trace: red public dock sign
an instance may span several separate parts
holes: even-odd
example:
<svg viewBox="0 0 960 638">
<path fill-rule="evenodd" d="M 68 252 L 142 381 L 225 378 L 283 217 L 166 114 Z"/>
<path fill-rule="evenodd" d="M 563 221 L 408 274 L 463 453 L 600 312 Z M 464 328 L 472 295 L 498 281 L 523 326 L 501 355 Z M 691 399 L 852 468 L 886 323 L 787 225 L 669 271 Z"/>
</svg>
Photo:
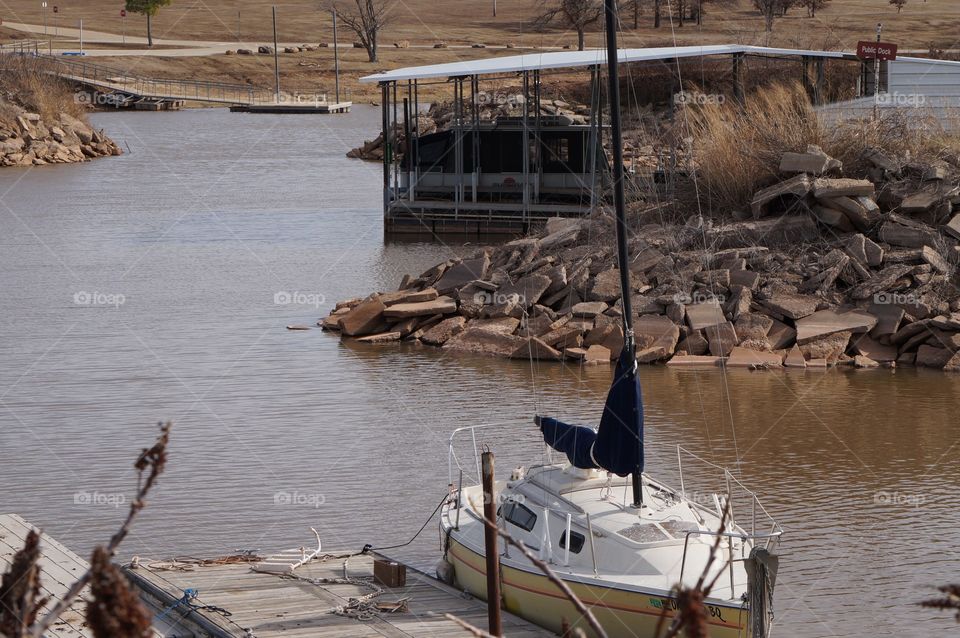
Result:
<svg viewBox="0 0 960 638">
<path fill-rule="evenodd" d="M 896 60 L 898 48 L 897 44 L 871 41 L 859 41 L 857 49 L 857 57 L 861 59 L 877 59 L 884 61 Z"/>
</svg>

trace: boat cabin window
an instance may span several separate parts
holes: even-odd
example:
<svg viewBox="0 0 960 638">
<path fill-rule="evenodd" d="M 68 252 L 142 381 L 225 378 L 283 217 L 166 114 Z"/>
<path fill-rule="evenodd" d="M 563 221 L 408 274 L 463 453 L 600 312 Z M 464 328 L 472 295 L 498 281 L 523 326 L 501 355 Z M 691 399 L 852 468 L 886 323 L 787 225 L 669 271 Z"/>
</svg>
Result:
<svg viewBox="0 0 960 638">
<path fill-rule="evenodd" d="M 575 531 L 571 531 L 570 538 L 570 551 L 573 553 L 578 553 L 582 550 L 585 540 L 585 536 Z M 567 533 L 565 529 L 560 538 L 559 545 L 560 549 L 565 549 L 567 545 Z"/>
<path fill-rule="evenodd" d="M 505 519 L 509 522 L 526 531 L 532 531 L 535 525 L 537 516 L 534 512 L 522 504 L 514 502 L 506 502 L 502 508 L 502 512 Z"/>
</svg>

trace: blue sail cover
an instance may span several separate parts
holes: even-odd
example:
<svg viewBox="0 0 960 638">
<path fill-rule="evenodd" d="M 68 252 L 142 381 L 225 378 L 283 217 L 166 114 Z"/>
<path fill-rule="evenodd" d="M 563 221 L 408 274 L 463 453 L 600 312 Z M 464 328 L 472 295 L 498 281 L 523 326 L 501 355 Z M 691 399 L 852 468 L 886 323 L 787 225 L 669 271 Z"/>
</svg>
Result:
<svg viewBox="0 0 960 638">
<path fill-rule="evenodd" d="M 604 469 L 624 477 L 634 471 L 642 472 L 644 468 L 642 395 L 634 355 L 625 348 L 621 353 L 616 366 L 614 381 L 609 391 L 598 429 L 568 424 L 549 417 L 538 417 L 537 421 L 541 429 L 545 442 L 553 448 L 565 454 L 572 465 L 584 469 Z"/>
</svg>

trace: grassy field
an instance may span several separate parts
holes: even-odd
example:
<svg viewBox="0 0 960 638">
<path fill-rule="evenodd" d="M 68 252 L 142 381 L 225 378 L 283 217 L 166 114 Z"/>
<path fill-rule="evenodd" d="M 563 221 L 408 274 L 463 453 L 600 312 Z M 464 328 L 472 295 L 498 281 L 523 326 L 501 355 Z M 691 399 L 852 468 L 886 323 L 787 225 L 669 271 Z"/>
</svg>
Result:
<svg viewBox="0 0 960 638">
<path fill-rule="evenodd" d="M 911 0 L 900 14 L 885 0 L 834 0 L 813 19 L 800 7 L 775 22 L 773 34 L 765 34 L 763 20 L 746 0 L 730 8 L 708 6 L 702 26 L 688 23 L 682 27 L 665 19 L 662 27 L 654 30 L 649 9 L 640 18 L 640 28 L 632 29 L 632 14 L 621 16 L 625 23 L 621 38 L 623 46 L 717 43 L 767 44 L 800 48 L 853 50 L 858 39 L 873 39 L 876 22 L 884 22 L 884 39 L 899 43 L 902 49 L 924 50 L 960 48 L 960 2 L 956 0 Z M 356 85 L 354 78 L 383 69 L 497 55 L 515 54 L 519 50 L 455 48 L 441 49 L 419 48 L 397 49 L 391 43 L 406 40 L 412 45 L 428 45 L 442 40 L 451 45 L 479 43 L 525 47 L 559 47 L 576 44 L 576 34 L 559 28 L 537 33 L 529 25 L 538 5 L 536 0 L 499 0 L 497 17 L 492 16 L 493 0 L 485 2 L 409 0 L 389 0 L 391 21 L 382 35 L 381 61 L 369 64 L 362 49 L 341 48 L 345 84 L 357 99 L 376 98 L 376 91 Z M 251 0 L 176 0 L 153 20 L 155 38 L 233 41 L 239 40 L 268 42 L 272 38 L 270 4 Z M 146 75 L 216 79 L 270 86 L 274 67 L 270 57 L 217 55 L 203 58 L 147 57 L 102 58 L 98 61 Z M 280 41 L 309 43 L 328 42 L 332 39 L 331 17 L 318 0 L 289 0 L 278 4 Z M 332 49 L 281 56 L 281 72 L 288 86 L 332 89 Z M 75 27 L 82 17 L 85 28 L 120 33 L 119 0 L 73 0 L 59 3 L 58 25 Z M 43 23 L 43 10 L 37 0 L 7 0 L 0 5 L 0 14 L 5 20 Z M 131 13 L 126 19 L 126 34 L 145 35 L 145 20 Z M 601 34 L 598 30 L 587 37 L 588 46 L 600 46 Z M 339 39 L 346 45 L 353 38 L 343 29 Z M 48 24 L 53 26 L 53 13 L 47 13 Z"/>
</svg>

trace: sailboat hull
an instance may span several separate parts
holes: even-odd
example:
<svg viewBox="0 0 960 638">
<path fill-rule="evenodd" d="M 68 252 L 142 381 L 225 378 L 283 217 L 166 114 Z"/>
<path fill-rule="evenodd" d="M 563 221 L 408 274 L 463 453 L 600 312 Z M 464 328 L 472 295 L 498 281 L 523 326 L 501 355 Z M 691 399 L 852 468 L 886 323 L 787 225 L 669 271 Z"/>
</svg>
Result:
<svg viewBox="0 0 960 638">
<path fill-rule="evenodd" d="M 664 628 L 675 614 L 676 601 L 660 592 L 647 592 L 566 581 L 572 590 L 594 614 L 610 638 L 654 638 L 662 615 L 667 615 Z M 580 627 L 590 635 L 589 627 L 567 598 L 545 575 L 517 568 L 501 560 L 501 584 L 504 606 L 510 612 L 560 634 L 565 619 L 572 627 Z M 458 585 L 479 598 L 486 599 L 485 558 L 456 540 L 455 534 L 450 534 L 447 558 L 452 565 Z M 739 638 L 748 635 L 749 613 L 747 608 L 721 605 L 711 603 L 706 605 L 709 616 L 710 635 L 714 638 Z"/>
</svg>

